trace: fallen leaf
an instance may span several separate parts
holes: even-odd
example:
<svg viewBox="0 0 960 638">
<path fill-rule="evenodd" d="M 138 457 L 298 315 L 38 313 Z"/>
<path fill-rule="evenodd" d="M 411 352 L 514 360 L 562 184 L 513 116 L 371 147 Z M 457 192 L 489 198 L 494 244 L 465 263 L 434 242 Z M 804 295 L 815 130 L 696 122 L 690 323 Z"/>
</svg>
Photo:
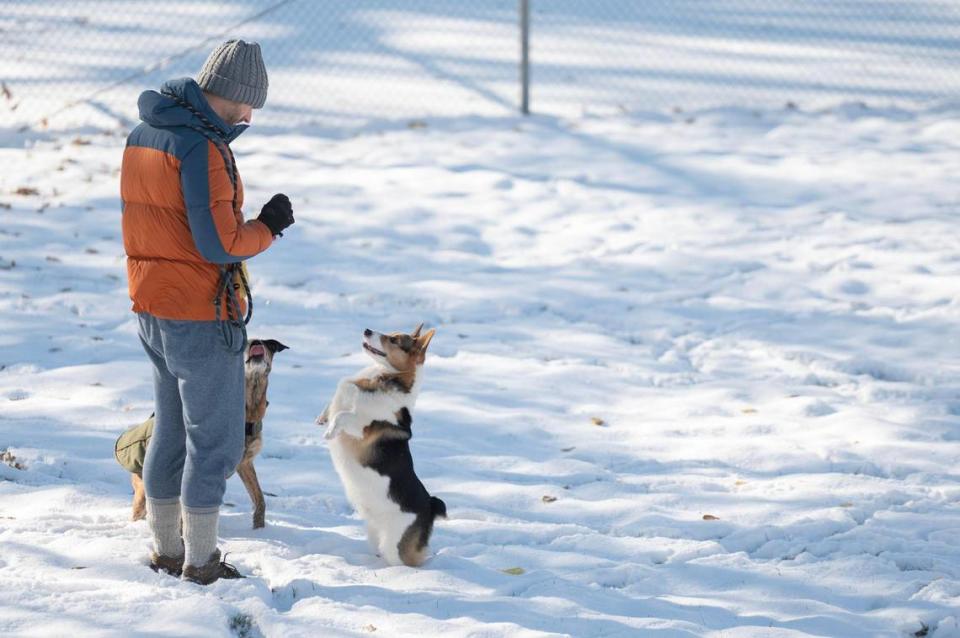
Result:
<svg viewBox="0 0 960 638">
<path fill-rule="evenodd" d="M 502 572 L 511 575 L 521 575 L 525 573 L 524 569 L 520 567 L 513 567 L 511 568 L 503 569 Z"/>
<path fill-rule="evenodd" d="M 552 496 L 548 495 L 544 495 L 541 500 L 545 503 L 551 503 L 556 501 L 557 497 Z"/>
<path fill-rule="evenodd" d="M 706 514 L 702 517 L 704 521 L 713 521 L 720 520 L 719 517 L 710 514 Z"/>
<path fill-rule="evenodd" d="M 363 628 L 363 629 L 368 632 L 375 632 L 377 631 L 377 627 L 375 625 L 369 624 Z"/>
<path fill-rule="evenodd" d="M 427 127 L 427 123 L 422 120 L 412 120 L 406 125 L 411 129 L 422 129 Z"/>
<path fill-rule="evenodd" d="M 758 412 L 755 408 L 753 408 L 747 407 L 749 408 L 744 408 L 740 411 L 744 414 L 754 414 Z"/>
<path fill-rule="evenodd" d="M 570 447 L 562 448 L 561 452 L 569 452 L 574 450 L 575 448 L 576 450 L 575 446 Z"/>
<path fill-rule="evenodd" d="M 742 480 L 737 480 L 735 483 L 736 486 L 741 486 L 746 484 L 746 481 Z"/>
<path fill-rule="evenodd" d="M 80 137 L 75 137 L 77 138 L 73 139 L 71 143 L 76 146 L 81 146 L 90 145 L 91 143 L 90 141 Z"/>
<path fill-rule="evenodd" d="M 591 421 L 594 425 L 598 426 L 602 426 L 606 423 L 605 422 L 602 418 L 598 417 L 591 417 Z"/>
<path fill-rule="evenodd" d="M 32 196 L 39 195 L 38 189 L 31 187 L 22 186 L 17 188 L 14 192 L 18 195 L 27 196 Z"/>
<path fill-rule="evenodd" d="M 853 507 L 855 505 L 851 502 L 842 502 L 844 503 L 840 503 L 839 506 L 845 508 Z"/>
</svg>

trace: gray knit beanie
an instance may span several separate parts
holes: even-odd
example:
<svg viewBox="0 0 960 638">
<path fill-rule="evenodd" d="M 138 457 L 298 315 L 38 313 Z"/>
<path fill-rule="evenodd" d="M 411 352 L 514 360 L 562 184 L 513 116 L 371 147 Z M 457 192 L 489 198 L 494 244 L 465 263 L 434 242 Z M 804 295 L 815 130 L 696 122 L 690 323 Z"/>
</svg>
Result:
<svg viewBox="0 0 960 638">
<path fill-rule="evenodd" d="M 263 107 L 267 96 L 268 80 L 259 44 L 245 42 L 241 40 L 229 40 L 216 48 L 208 57 L 197 78 L 198 85 L 203 89 L 220 97 L 252 106 L 258 109 Z"/>
</svg>

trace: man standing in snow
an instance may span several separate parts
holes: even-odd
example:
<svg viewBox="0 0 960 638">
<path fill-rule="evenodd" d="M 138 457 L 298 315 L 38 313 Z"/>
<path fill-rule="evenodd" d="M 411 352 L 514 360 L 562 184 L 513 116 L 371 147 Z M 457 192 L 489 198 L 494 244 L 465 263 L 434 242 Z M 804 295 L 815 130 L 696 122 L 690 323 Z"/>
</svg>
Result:
<svg viewBox="0 0 960 638">
<path fill-rule="evenodd" d="M 244 443 L 244 348 L 245 280 L 241 262 L 267 249 L 281 232 L 295 222 L 288 197 L 278 193 L 265 205 L 256 220 L 243 221 L 243 189 L 229 145 L 249 124 L 253 110 L 264 106 L 268 83 L 259 45 L 233 39 L 215 48 L 196 79 L 184 78 L 166 82 L 159 92 L 145 91 L 138 100 L 141 123 L 128 137 L 121 170 L 122 223 L 130 294 L 138 318 L 140 339 L 154 369 L 156 425 L 143 467 L 148 522 L 155 543 L 150 566 L 201 584 L 241 576 L 233 567 L 221 561 L 217 547 L 218 517 L 227 478 L 240 461 Z"/>
</svg>

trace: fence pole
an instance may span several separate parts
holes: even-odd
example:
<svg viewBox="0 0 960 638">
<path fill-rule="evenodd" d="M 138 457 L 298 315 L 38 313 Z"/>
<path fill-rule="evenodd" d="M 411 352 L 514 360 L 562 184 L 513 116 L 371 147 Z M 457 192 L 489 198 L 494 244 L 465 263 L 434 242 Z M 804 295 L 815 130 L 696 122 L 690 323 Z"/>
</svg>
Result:
<svg viewBox="0 0 960 638">
<path fill-rule="evenodd" d="M 521 76 L 521 112 L 525 115 L 529 115 L 529 82 L 530 78 L 529 71 L 529 0 L 520 0 L 521 54 L 520 74 Z"/>
</svg>

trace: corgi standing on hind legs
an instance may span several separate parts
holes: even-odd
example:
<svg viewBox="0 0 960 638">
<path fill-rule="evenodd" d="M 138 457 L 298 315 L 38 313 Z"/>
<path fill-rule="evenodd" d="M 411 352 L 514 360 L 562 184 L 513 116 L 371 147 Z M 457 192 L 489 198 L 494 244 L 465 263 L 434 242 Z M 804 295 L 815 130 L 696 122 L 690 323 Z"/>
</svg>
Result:
<svg viewBox="0 0 960 638">
<path fill-rule="evenodd" d="M 382 334 L 369 330 L 364 330 L 362 348 L 375 362 L 353 377 L 341 380 L 333 398 L 316 422 L 327 427 L 324 437 L 329 440 L 333 464 L 341 479 L 348 499 L 366 523 L 369 543 L 389 564 L 419 566 L 424 562 L 435 518 L 447 516 L 444 501 L 430 495 L 415 473 L 409 443 L 412 433 L 412 412 L 420 387 L 420 375 L 428 346 L 436 331 L 432 329 L 421 335 L 422 323 L 412 334 Z"/>
</svg>

